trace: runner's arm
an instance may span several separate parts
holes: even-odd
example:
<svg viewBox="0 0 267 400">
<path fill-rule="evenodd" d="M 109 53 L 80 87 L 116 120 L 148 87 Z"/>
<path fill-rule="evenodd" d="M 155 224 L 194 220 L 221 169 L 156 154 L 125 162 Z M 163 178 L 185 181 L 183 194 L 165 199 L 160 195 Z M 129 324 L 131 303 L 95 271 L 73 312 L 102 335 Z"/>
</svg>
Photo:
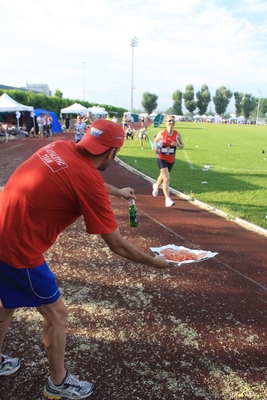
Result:
<svg viewBox="0 0 267 400">
<path fill-rule="evenodd" d="M 184 145 L 181 134 L 178 132 L 177 133 L 177 146 L 182 149 L 184 148 Z"/>
<path fill-rule="evenodd" d="M 158 132 L 158 133 L 154 139 L 154 150 L 157 155 L 159 151 L 158 147 L 158 143 L 162 140 L 162 135 L 163 131 L 162 131 Z"/>
</svg>

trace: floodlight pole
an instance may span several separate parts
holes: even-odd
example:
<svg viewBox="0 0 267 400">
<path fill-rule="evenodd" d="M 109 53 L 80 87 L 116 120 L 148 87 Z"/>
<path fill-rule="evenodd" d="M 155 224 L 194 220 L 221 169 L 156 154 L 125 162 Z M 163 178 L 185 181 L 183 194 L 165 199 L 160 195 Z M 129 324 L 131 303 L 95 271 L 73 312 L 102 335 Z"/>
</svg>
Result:
<svg viewBox="0 0 267 400">
<path fill-rule="evenodd" d="M 134 87 L 133 78 L 133 73 L 134 57 L 134 48 L 138 46 L 139 42 L 139 39 L 136 37 L 134 37 L 131 42 L 132 52 L 132 69 L 131 86 L 131 108 L 130 110 L 132 114 L 133 108 L 133 91 Z"/>
<path fill-rule="evenodd" d="M 83 61 L 82 63 L 84 64 L 84 86 L 83 90 L 84 88 L 83 93 L 83 99 L 85 102 L 85 93 L 86 79 L 86 62 Z"/>
<path fill-rule="evenodd" d="M 257 112 L 256 121 L 257 126 L 259 123 L 259 114 L 260 100 L 261 92 L 262 91 L 258 90 L 259 95 L 258 100 Z"/>
<path fill-rule="evenodd" d="M 116 105 L 116 83 L 117 82 L 113 81 L 114 85 L 114 108 Z"/>
</svg>

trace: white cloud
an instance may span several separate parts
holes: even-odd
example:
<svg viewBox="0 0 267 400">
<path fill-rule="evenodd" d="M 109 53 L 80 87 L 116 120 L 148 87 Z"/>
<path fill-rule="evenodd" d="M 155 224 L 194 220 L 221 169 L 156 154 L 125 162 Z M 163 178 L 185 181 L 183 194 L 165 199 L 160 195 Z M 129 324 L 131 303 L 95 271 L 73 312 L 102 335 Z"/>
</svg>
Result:
<svg viewBox="0 0 267 400">
<path fill-rule="evenodd" d="M 248 0 L 232 2 L 211 0 L 203 1 L 197 0 L 179 1 L 174 4 L 171 0 L 148 0 L 142 1 L 126 0 L 100 0 L 93 3 L 86 0 L 77 0 L 71 7 L 58 0 L 35 1 L 27 0 L 20 2 L 10 0 L 0 5 L 1 21 L 1 28 L 7 40 L 1 43 L 2 62 L 1 83 L 13 86 L 24 86 L 26 79 L 30 83 L 47 83 L 53 91 L 59 88 L 67 98 L 82 99 L 84 90 L 84 70 L 86 74 L 86 100 L 130 108 L 132 50 L 130 43 L 134 36 L 139 37 L 139 45 L 134 50 L 134 107 L 141 107 L 142 94 L 147 90 L 158 95 L 159 106 L 164 109 L 172 105 L 172 93 L 178 89 L 183 91 L 187 84 L 193 84 L 196 92 L 205 82 L 213 93 L 222 84 L 233 91 L 237 90 L 257 95 L 260 88 L 263 96 L 267 97 L 267 79 L 265 68 L 267 57 L 266 51 L 267 29 L 263 16 L 267 5 L 265 1 Z"/>
</svg>

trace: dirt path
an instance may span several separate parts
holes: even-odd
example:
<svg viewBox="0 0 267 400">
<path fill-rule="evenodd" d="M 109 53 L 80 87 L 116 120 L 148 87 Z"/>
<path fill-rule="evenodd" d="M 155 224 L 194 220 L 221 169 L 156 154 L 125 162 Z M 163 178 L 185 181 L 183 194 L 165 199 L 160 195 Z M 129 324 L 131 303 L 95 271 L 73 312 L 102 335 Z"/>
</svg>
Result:
<svg viewBox="0 0 267 400">
<path fill-rule="evenodd" d="M 112 204 L 123 235 L 148 252 L 150 246 L 159 246 L 172 243 L 192 248 L 215 251 L 220 254 L 210 260 L 172 268 L 167 271 L 158 271 L 128 262 L 112 254 L 99 237 L 86 235 L 82 218 L 62 233 L 46 256 L 51 267 L 56 274 L 70 315 L 68 327 L 67 366 L 81 377 L 97 382 L 97 390 L 91 398 L 97 400 L 196 400 L 267 399 L 266 374 L 267 355 L 266 338 L 267 266 L 266 237 L 247 230 L 232 222 L 200 208 L 177 196 L 173 208 L 165 208 L 162 195 L 155 198 L 151 196 L 151 183 L 137 174 L 130 172 L 117 162 L 102 174 L 106 181 L 117 186 L 131 186 L 136 190 L 140 222 L 139 228 L 130 228 L 128 224 L 127 201 L 112 198 Z M 18 373 L 10 377 L 0 379 L 0 400 L 37 400 L 42 399 L 42 388 L 48 372 L 45 354 L 41 341 L 41 319 L 35 310 L 22 309 L 16 312 L 4 352 L 22 358 L 22 366 Z M 28 139 L 23 142 L 19 140 L 0 145 L 0 186 L 4 186 L 12 171 L 35 150 L 47 143 L 45 139 Z M 66 135 L 59 135 L 57 139 L 66 139 Z"/>
</svg>

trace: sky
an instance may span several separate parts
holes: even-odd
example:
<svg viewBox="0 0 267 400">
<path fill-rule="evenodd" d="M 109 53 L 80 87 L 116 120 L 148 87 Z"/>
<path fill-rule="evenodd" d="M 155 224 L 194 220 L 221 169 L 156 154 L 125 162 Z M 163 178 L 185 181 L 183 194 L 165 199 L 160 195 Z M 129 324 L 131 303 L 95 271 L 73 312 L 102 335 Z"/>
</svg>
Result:
<svg viewBox="0 0 267 400">
<path fill-rule="evenodd" d="M 267 0 L 261 0 L 129 0 L 77 0 L 73 3 L 59 0 L 5 0 L 0 3 L 1 60 L 0 67 L 0 84 L 18 87 L 25 87 L 27 82 L 31 84 L 48 84 L 53 94 L 57 88 L 63 93 L 63 97 L 75 100 L 85 100 L 91 103 L 112 105 L 130 110 L 132 103 L 134 109 L 144 110 L 141 105 L 143 93 L 147 91 L 158 96 L 158 111 L 164 111 L 173 105 L 172 95 L 177 90 L 184 92 L 187 85 L 192 84 L 196 93 L 204 83 L 208 86 L 212 97 L 222 84 L 233 92 L 237 91 L 251 94 L 256 97 L 267 97 Z M 138 46 L 132 48 L 131 43 L 134 37 L 138 38 Z M 234 104 L 232 100 L 229 106 L 234 110 Z"/>
</svg>

